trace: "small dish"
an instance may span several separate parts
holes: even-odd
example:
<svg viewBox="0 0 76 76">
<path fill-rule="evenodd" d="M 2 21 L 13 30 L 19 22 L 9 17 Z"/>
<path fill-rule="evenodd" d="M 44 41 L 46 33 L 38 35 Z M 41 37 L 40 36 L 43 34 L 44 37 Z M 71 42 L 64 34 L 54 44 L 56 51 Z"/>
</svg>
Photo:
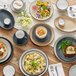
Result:
<svg viewBox="0 0 76 76">
<path fill-rule="evenodd" d="M 66 57 L 63 53 L 62 49 L 59 49 L 60 46 L 62 41 L 67 40 L 68 41 L 72 41 L 72 44 L 76 46 L 76 38 L 72 36 L 64 35 L 66 36 L 63 36 L 56 40 L 54 47 L 54 52 L 57 58 L 62 61 L 65 62 L 69 62 L 67 63 L 74 62 L 76 59 L 76 55 L 75 55 L 72 57 Z"/>
<path fill-rule="evenodd" d="M 48 67 L 48 58 L 45 53 L 38 49 L 30 49 L 26 51 L 21 55 L 19 62 L 19 65 L 20 69 L 23 73 L 24 75 L 29 76 L 27 75 L 32 76 L 41 76 L 47 71 Z M 28 74 L 24 69 L 22 65 L 23 65 L 23 60 L 25 55 L 29 53 L 30 55 L 30 53 L 34 53 L 35 52 L 39 53 L 45 58 L 46 64 L 46 65 L 44 69 L 41 73 L 37 74 Z"/>
<path fill-rule="evenodd" d="M 45 27 L 41 26 L 36 28 L 36 32 L 35 32 L 37 37 L 41 39 L 45 38 L 47 35 L 47 29 Z"/>
<path fill-rule="evenodd" d="M 76 19 L 76 5 L 71 5 L 73 6 L 69 6 L 67 10 L 68 14 L 68 16 L 74 19 Z"/>
<path fill-rule="evenodd" d="M 13 54 L 13 47 L 10 41 L 7 39 L 3 37 L 0 37 L 0 41 L 6 44 L 6 46 L 8 50 L 7 56 L 4 58 L 0 60 L 0 64 L 3 64 L 9 61 L 11 58 Z"/>
<path fill-rule="evenodd" d="M 23 0 L 13 0 L 10 6 L 12 10 L 13 11 L 17 13 L 18 13 L 23 10 L 25 10 L 26 3 L 23 2 Z"/>
<path fill-rule="evenodd" d="M 53 28 L 49 25 L 48 24 L 40 23 L 41 24 L 37 24 L 32 27 L 30 31 L 30 35 L 31 41 L 35 44 L 39 46 L 45 46 L 52 42 L 54 38 L 54 32 Z M 37 37 L 35 32 L 38 26 L 39 27 L 42 26 L 46 28 L 47 30 L 47 34 L 45 38 L 41 39 Z"/>
<path fill-rule="evenodd" d="M 60 12 L 61 11 L 66 11 L 68 7 L 69 4 L 68 4 L 67 0 L 62 1 L 64 0 L 57 0 L 56 5 Z"/>
<path fill-rule="evenodd" d="M 76 76 L 76 65 L 74 65 L 70 68 L 69 72 L 69 76 Z"/>
<path fill-rule="evenodd" d="M 13 16 L 9 11 L 2 9 L 0 11 L 0 26 L 4 29 L 8 30 L 13 28 L 15 23 L 14 17 Z M 9 23 L 8 23 L 6 19 L 9 19 L 10 20 Z M 4 24 L 4 22 L 5 22 L 5 23 Z"/>
<path fill-rule="evenodd" d="M 76 21 L 71 18 L 70 18 L 66 16 L 59 16 L 61 17 L 57 17 L 54 22 L 56 27 L 57 28 L 62 31 L 67 32 L 71 32 L 76 31 Z M 60 27 L 59 23 L 59 19 L 63 19 L 64 21 L 64 26 L 62 27 Z"/>
<path fill-rule="evenodd" d="M 28 35 L 25 31 L 21 30 L 18 30 L 15 34 L 14 32 L 13 41 L 18 45 L 23 45 L 27 43 L 28 41 Z"/>
<path fill-rule="evenodd" d="M 31 2 L 30 7 L 30 13 L 35 19 L 40 20 L 47 20 L 48 19 L 53 15 L 54 9 L 50 1 L 51 0 L 45 1 L 47 0 L 39 0 L 41 1 L 38 0 L 36 1 Z M 44 13 L 41 12 L 43 11 Z M 43 6 L 43 7 L 42 8 L 42 6 Z M 43 9 L 44 10 L 42 10 L 42 9 Z"/>
</svg>

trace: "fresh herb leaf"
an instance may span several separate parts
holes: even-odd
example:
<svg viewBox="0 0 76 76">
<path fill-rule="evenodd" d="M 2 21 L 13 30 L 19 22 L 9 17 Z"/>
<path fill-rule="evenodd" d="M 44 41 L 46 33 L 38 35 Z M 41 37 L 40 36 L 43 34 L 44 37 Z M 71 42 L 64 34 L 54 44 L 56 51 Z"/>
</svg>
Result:
<svg viewBox="0 0 76 76">
<path fill-rule="evenodd" d="M 24 65 L 26 65 L 26 61 L 24 61 Z"/>
<path fill-rule="evenodd" d="M 37 64 L 34 60 L 31 62 L 32 67 L 35 68 L 38 66 L 38 62 Z"/>
<path fill-rule="evenodd" d="M 0 51 L 0 57 L 2 55 L 2 51 Z"/>
<path fill-rule="evenodd" d="M 65 52 L 65 49 L 67 46 L 72 44 L 72 41 L 70 41 L 64 40 L 63 42 L 62 40 L 60 47 L 59 45 L 59 50 L 62 49 L 64 55 Z"/>
</svg>

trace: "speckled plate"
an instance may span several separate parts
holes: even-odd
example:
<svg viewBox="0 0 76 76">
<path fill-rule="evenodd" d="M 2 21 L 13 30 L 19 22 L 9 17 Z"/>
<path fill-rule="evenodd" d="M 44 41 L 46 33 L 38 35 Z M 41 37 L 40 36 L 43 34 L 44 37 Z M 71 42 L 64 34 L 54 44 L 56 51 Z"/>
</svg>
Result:
<svg viewBox="0 0 76 76">
<path fill-rule="evenodd" d="M 66 36 L 63 36 L 56 40 L 54 47 L 54 52 L 57 58 L 62 61 L 65 62 L 69 62 L 67 63 L 71 62 L 76 61 L 76 54 L 75 56 L 71 58 L 65 57 L 62 51 L 62 49 L 59 50 L 59 46 L 60 46 L 62 41 L 65 40 L 72 41 L 73 45 L 75 45 L 76 47 L 76 38 L 72 36 L 64 35 Z"/>
<path fill-rule="evenodd" d="M 44 52 L 38 49 L 30 49 L 26 51 L 21 55 L 19 62 L 19 67 L 23 74 L 27 76 L 41 76 L 47 71 L 48 67 L 48 58 Z M 28 53 L 32 53 L 30 52 L 38 52 L 43 55 L 46 61 L 46 66 L 43 71 L 39 74 L 35 75 L 28 74 L 28 73 L 24 71 L 26 70 L 24 70 L 22 65 L 24 64 L 22 64 L 23 60 L 24 56 Z"/>
<path fill-rule="evenodd" d="M 37 24 L 32 27 L 30 31 L 30 37 L 33 43 L 39 46 L 45 46 L 52 42 L 54 38 L 54 32 L 53 28 L 49 25 L 48 24 L 40 23 L 41 24 Z M 47 29 L 47 33 L 48 33 L 46 37 L 43 39 L 41 39 L 37 38 L 37 37 L 35 33 L 37 27 L 40 27 L 38 26 L 43 26 Z"/>
<path fill-rule="evenodd" d="M 69 72 L 69 76 L 76 76 L 76 65 L 74 65 L 70 68 Z"/>
<path fill-rule="evenodd" d="M 9 11 L 2 9 L 0 11 L 0 25 L 3 29 L 7 29 L 8 30 L 13 28 L 15 23 L 14 17 L 13 16 Z M 4 24 L 4 20 L 5 18 L 9 18 L 11 21 L 10 25 L 8 25 L 8 26 Z"/>
<path fill-rule="evenodd" d="M 13 46 L 9 40 L 3 37 L 0 37 L 0 41 L 6 44 L 8 51 L 7 55 L 4 59 L 0 60 L 0 64 L 3 64 L 9 61 L 11 58 L 13 54 Z"/>
<path fill-rule="evenodd" d="M 50 16 L 49 16 L 42 18 L 37 18 L 34 14 L 32 8 L 35 4 L 36 6 L 36 2 L 40 0 L 36 0 L 36 1 L 31 2 L 30 6 L 29 10 L 30 8 L 30 13 L 32 16 L 34 18 L 38 20 L 46 20 L 50 18 L 53 14 L 54 10 L 53 6 L 50 1 L 51 0 L 47 0 L 48 3 L 49 1 L 49 3 L 51 7 L 51 9 Z M 42 0 L 45 1 L 46 1 L 46 0 Z"/>
<path fill-rule="evenodd" d="M 67 32 L 71 32 L 76 31 L 76 21 L 73 19 L 69 17 L 65 16 L 59 16 L 61 17 L 57 17 L 54 22 L 56 27 L 57 28 L 62 31 Z M 65 23 L 63 28 L 62 29 L 59 25 L 59 19 L 64 19 Z"/>
</svg>

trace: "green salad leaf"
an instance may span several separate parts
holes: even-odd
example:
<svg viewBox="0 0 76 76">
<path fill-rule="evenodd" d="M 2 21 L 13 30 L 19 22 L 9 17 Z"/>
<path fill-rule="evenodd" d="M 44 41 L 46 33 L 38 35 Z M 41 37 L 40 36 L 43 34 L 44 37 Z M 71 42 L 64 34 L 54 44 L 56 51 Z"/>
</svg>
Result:
<svg viewBox="0 0 76 76">
<path fill-rule="evenodd" d="M 62 49 L 64 55 L 65 52 L 65 49 L 67 46 L 72 44 L 72 41 L 70 41 L 64 40 L 63 42 L 62 40 L 60 47 L 59 45 L 59 50 Z"/>
<path fill-rule="evenodd" d="M 31 63 L 32 67 L 35 68 L 38 66 L 38 63 L 33 60 Z"/>
</svg>

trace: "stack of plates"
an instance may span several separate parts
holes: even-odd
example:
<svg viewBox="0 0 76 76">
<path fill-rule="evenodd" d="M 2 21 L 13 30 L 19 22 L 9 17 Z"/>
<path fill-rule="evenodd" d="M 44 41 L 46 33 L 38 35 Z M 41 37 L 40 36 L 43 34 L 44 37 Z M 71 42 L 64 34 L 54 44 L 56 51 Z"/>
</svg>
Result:
<svg viewBox="0 0 76 76">
<path fill-rule="evenodd" d="M 0 60 L 0 64 L 2 64 L 8 62 L 11 58 L 13 54 L 13 47 L 11 43 L 8 39 L 1 37 L 0 36 L 0 41 L 4 43 L 4 45 L 5 43 L 8 50 L 7 56 L 4 58 Z"/>
</svg>

